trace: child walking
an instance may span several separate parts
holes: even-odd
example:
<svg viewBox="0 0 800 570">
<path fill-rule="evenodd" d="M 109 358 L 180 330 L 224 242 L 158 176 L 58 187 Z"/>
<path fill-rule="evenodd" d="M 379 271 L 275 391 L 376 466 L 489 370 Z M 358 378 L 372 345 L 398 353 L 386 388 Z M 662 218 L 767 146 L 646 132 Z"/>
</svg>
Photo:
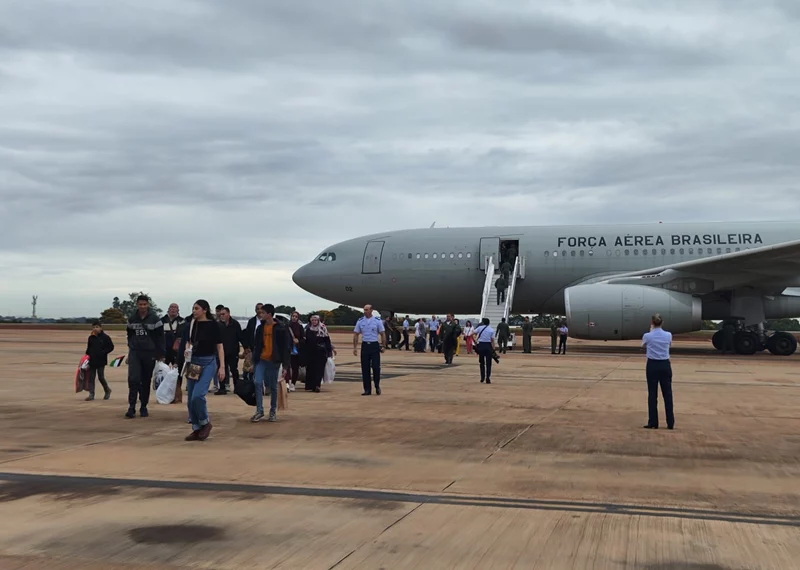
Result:
<svg viewBox="0 0 800 570">
<path fill-rule="evenodd" d="M 112 340 L 104 331 L 100 321 L 94 321 L 92 324 L 92 332 L 88 339 L 87 348 L 85 354 L 89 356 L 89 396 L 84 400 L 89 401 L 95 400 L 95 380 L 98 378 L 105 392 L 104 401 L 110 398 L 111 390 L 106 381 L 104 375 L 104 369 L 108 362 L 108 354 L 114 351 L 114 345 Z"/>
</svg>

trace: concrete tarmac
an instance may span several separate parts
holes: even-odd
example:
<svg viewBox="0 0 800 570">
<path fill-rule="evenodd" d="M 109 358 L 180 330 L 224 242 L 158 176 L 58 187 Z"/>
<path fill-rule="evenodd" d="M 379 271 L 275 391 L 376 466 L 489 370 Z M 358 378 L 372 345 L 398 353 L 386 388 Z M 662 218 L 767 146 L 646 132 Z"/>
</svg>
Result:
<svg viewBox="0 0 800 570">
<path fill-rule="evenodd" d="M 88 332 L 0 329 L 0 570 L 288 569 L 383 568 L 721 570 L 799 568 L 800 556 L 800 356 L 781 358 L 768 355 L 721 357 L 703 343 L 677 341 L 673 354 L 676 430 L 660 430 L 646 430 L 644 359 L 635 343 L 571 342 L 567 356 L 550 355 L 548 339 L 534 338 L 534 354 L 508 353 L 495 368 L 490 386 L 480 384 L 476 358 L 462 353 L 449 368 L 440 355 L 390 351 L 383 358 L 382 396 L 361 397 L 360 367 L 350 348 L 352 335 L 333 335 L 339 351 L 336 382 L 318 394 L 296 391 L 276 423 L 249 423 L 253 411 L 234 395 L 208 397 L 214 430 L 208 442 L 183 442 L 188 430 L 185 406 L 150 404 L 151 418 L 126 420 L 127 367 L 105 370 L 114 393 L 109 401 L 86 402 L 72 389 L 75 370 Z M 125 354 L 123 334 L 114 332 L 115 355 Z"/>
</svg>

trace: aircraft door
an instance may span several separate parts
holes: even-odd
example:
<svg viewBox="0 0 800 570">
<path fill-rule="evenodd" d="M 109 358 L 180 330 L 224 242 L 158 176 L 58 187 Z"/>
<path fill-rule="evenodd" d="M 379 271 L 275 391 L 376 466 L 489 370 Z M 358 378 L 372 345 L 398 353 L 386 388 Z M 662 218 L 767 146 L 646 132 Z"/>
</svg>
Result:
<svg viewBox="0 0 800 570">
<path fill-rule="evenodd" d="M 500 240 L 497 236 L 490 238 L 481 238 L 480 243 L 480 270 L 486 270 L 486 260 L 488 257 L 492 257 L 495 268 L 499 267 Z"/>
<path fill-rule="evenodd" d="M 362 274 L 377 274 L 381 273 L 381 261 L 382 253 L 385 243 L 384 241 L 369 241 L 366 246 L 362 266 Z"/>
</svg>

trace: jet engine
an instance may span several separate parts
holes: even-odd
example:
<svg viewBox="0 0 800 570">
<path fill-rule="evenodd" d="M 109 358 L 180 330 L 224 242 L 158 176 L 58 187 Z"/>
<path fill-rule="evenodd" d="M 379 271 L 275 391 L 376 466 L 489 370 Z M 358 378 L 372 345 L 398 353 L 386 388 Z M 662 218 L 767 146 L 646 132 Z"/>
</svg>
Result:
<svg viewBox="0 0 800 570">
<path fill-rule="evenodd" d="M 571 287 L 565 290 L 565 307 L 570 336 L 583 339 L 608 340 L 621 340 L 638 339 L 650 329 L 650 320 L 653 313 L 658 313 L 664 318 L 664 329 L 676 334 L 700 330 L 702 326 L 702 301 L 689 294 L 659 288 L 636 285 L 590 284 Z"/>
</svg>

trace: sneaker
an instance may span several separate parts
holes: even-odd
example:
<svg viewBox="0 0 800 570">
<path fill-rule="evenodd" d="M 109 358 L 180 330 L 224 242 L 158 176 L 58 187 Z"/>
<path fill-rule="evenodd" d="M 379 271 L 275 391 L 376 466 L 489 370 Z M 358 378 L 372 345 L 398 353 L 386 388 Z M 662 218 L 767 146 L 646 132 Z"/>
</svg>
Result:
<svg viewBox="0 0 800 570">
<path fill-rule="evenodd" d="M 135 418 L 135 409 L 133 408 L 129 408 L 124 417 L 130 419 Z"/>
<path fill-rule="evenodd" d="M 261 421 L 264 417 L 264 413 L 257 412 L 251 417 L 250 421 L 254 423 Z"/>
<path fill-rule="evenodd" d="M 145 417 L 149 417 L 149 413 L 147 408 L 145 407 L 144 407 L 140 409 L 140 417 L 147 418 Z"/>
<path fill-rule="evenodd" d="M 277 422 L 277 417 L 275 412 L 270 412 L 268 419 L 268 422 Z"/>
<path fill-rule="evenodd" d="M 109 400 L 110 398 L 111 392 L 110 388 L 105 394 L 103 399 L 105 400 Z"/>
<path fill-rule="evenodd" d="M 294 392 L 295 390 L 295 384 L 291 383 L 287 383 L 287 391 L 290 392 Z"/>
</svg>

